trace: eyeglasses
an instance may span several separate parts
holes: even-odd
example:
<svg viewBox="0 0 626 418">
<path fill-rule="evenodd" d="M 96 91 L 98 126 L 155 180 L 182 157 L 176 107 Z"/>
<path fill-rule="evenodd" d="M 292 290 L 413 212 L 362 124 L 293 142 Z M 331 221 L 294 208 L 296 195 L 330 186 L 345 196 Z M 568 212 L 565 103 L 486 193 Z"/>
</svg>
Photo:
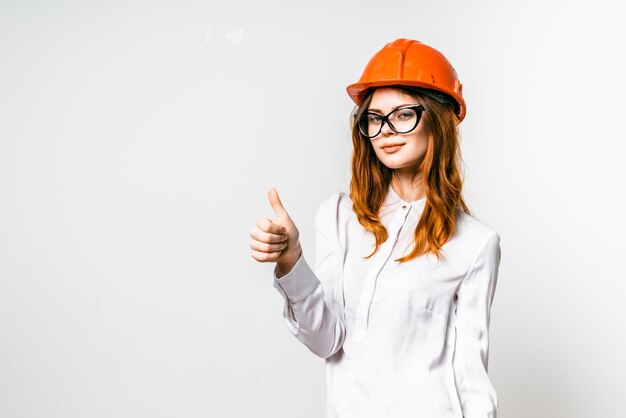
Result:
<svg viewBox="0 0 626 418">
<path fill-rule="evenodd" d="M 384 116 L 371 112 L 364 113 L 358 120 L 358 127 L 361 134 L 370 139 L 376 137 L 382 130 L 384 123 L 387 123 L 392 130 L 399 134 L 409 133 L 416 128 L 421 118 L 422 114 L 425 110 L 422 105 L 407 105 L 399 107 L 388 114 Z"/>
</svg>

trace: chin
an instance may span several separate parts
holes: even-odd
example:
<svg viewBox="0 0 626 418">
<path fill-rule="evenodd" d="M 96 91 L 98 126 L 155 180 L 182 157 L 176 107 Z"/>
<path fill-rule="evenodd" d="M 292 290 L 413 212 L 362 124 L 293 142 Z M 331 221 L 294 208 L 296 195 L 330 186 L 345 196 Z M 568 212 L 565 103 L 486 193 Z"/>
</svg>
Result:
<svg viewBox="0 0 626 418">
<path fill-rule="evenodd" d="M 411 161 L 395 159 L 386 157 L 388 158 L 382 158 L 381 161 L 386 167 L 393 170 L 400 169 L 406 169 L 412 167 L 419 167 L 419 161 Z"/>
<path fill-rule="evenodd" d="M 407 164 L 399 163 L 395 162 L 395 163 L 390 162 L 382 161 L 385 166 L 390 169 L 397 169 L 402 168 L 407 166 Z"/>
</svg>

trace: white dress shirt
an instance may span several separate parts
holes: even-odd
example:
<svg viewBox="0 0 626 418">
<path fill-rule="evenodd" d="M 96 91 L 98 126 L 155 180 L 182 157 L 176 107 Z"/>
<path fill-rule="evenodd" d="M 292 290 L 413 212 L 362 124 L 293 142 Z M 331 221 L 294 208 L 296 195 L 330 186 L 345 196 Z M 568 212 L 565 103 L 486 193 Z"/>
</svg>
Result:
<svg viewBox="0 0 626 418">
<path fill-rule="evenodd" d="M 426 198 L 411 202 L 403 201 L 390 186 L 379 216 L 388 233 L 388 238 L 371 258 L 365 259 L 374 249 L 375 236 L 360 225 L 352 208 L 352 201 L 345 192 L 335 192 L 319 206 L 315 216 L 315 262 L 312 270 L 302 254 L 290 272 L 278 279 L 275 267 L 273 284 L 285 300 L 283 314 L 289 331 L 315 354 L 326 359 L 326 418 L 498 418 L 498 404 L 496 392 L 487 374 L 490 312 L 495 290 L 500 260 L 500 236 L 495 230 L 470 215 L 460 212 L 453 236 L 441 249 L 445 259 L 438 261 L 432 253 L 401 264 L 393 260 L 410 252 L 415 228 L 425 205 Z"/>
</svg>

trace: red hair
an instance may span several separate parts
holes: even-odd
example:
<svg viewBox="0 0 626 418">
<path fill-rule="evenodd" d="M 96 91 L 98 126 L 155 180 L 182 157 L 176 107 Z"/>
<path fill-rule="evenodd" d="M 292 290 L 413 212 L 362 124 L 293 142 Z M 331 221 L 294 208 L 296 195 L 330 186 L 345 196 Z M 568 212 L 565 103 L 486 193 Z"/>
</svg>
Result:
<svg viewBox="0 0 626 418">
<path fill-rule="evenodd" d="M 413 178 L 421 173 L 426 200 L 424 208 L 414 234 L 414 246 L 412 252 L 394 261 L 405 262 L 424 254 L 431 253 L 442 259 L 441 248 L 450 238 L 454 231 L 459 211 L 472 215 L 462 196 L 463 181 L 461 168 L 462 160 L 459 141 L 458 120 L 452 108 L 426 95 L 420 93 L 419 89 L 402 86 L 392 86 L 416 99 L 426 110 L 422 115 L 421 121 L 428 137 L 428 147 L 423 160 Z M 349 195 L 353 203 L 353 209 L 361 225 L 375 235 L 376 243 L 373 252 L 364 258 L 369 258 L 377 252 L 379 247 L 388 237 L 387 231 L 380 221 L 378 215 L 393 177 L 393 170 L 385 166 L 376 155 L 370 140 L 361 134 L 356 123 L 361 115 L 368 110 L 374 92 L 373 88 L 357 108 L 351 124 L 353 145 L 352 172 Z"/>
</svg>

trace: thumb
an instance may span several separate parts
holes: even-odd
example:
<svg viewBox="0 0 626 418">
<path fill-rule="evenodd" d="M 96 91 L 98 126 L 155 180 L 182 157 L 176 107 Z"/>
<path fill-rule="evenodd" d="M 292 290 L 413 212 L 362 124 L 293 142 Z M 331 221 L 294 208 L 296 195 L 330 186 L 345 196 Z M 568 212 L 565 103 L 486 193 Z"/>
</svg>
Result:
<svg viewBox="0 0 626 418">
<path fill-rule="evenodd" d="M 270 203 L 277 217 L 288 218 L 289 216 L 287 212 L 283 206 L 277 191 L 273 186 L 269 191 L 268 195 Z"/>
</svg>

